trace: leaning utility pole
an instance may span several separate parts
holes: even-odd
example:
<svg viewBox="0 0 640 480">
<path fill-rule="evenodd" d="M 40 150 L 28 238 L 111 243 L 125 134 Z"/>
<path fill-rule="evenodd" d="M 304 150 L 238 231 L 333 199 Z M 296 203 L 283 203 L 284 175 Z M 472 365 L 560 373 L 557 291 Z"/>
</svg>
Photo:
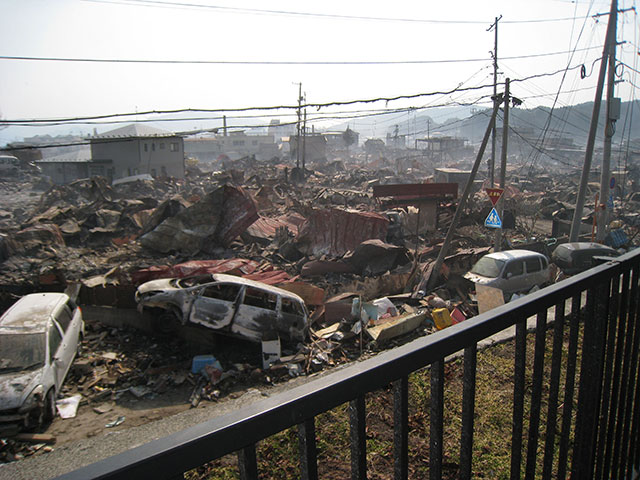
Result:
<svg viewBox="0 0 640 480">
<path fill-rule="evenodd" d="M 502 16 L 501 14 L 500 17 L 495 17 L 495 22 L 486 30 L 489 31 L 494 30 L 494 52 L 492 53 L 493 59 L 494 74 L 493 97 L 495 106 L 497 95 L 497 86 L 498 64 L 498 23 Z M 495 164 L 496 142 L 496 132 L 495 121 L 494 123 L 492 133 L 492 143 L 491 156 L 489 162 L 489 176 L 492 188 L 494 187 L 495 175 Z"/>
<path fill-rule="evenodd" d="M 578 194 L 576 201 L 576 205 L 572 222 L 569 240 L 571 242 L 576 242 L 579 238 L 582 213 L 584 207 L 586 191 L 592 160 L 598 123 L 600 108 L 609 53 L 614 46 L 616 40 L 614 34 L 615 28 L 615 24 L 612 20 L 617 17 L 617 0 L 612 0 L 611 7 L 599 73 L 587 144 L 585 153 L 585 157 Z"/>
<path fill-rule="evenodd" d="M 499 188 L 504 189 L 506 181 L 507 149 L 508 140 L 509 118 L 510 86 L 510 79 L 506 77 L 505 84 L 504 105 L 503 128 L 503 132 L 501 158 L 501 166 L 499 184 Z M 502 238 L 503 228 L 497 228 L 495 233 L 494 250 L 497 252 L 502 250 Z M 504 212 L 504 195 L 502 195 L 498 201 L 496 208 L 499 217 L 504 221 L 503 210 Z"/>
<path fill-rule="evenodd" d="M 602 206 L 596 205 L 597 230 L 596 239 L 599 243 L 604 241 L 610 217 L 610 206 L 608 201 L 610 194 L 610 164 L 611 156 L 612 138 L 615 132 L 614 125 L 619 116 L 619 106 L 616 113 L 613 108 L 614 96 L 616 57 L 615 53 L 617 40 L 617 7 L 611 14 L 609 21 L 612 26 L 613 31 L 612 36 L 612 42 L 609 46 L 608 59 L 606 110 L 601 178 L 599 199 Z"/>
<path fill-rule="evenodd" d="M 494 99 L 494 105 L 492 114 L 470 175 L 467 181 L 462 195 L 444 241 L 434 265 L 428 278 L 423 278 L 416 290 L 421 290 L 430 291 L 434 286 L 439 277 L 440 271 L 446 255 L 453 239 L 453 235 L 471 192 L 473 184 L 488 142 L 489 136 L 493 128 L 498 109 L 502 98 Z"/>
</svg>

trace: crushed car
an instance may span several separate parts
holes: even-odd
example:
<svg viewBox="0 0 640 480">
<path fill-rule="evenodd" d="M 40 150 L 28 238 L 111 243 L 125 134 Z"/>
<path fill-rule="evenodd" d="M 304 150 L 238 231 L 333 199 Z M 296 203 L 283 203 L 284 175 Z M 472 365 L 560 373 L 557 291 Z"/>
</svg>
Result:
<svg viewBox="0 0 640 480">
<path fill-rule="evenodd" d="M 464 277 L 471 282 L 500 289 L 506 294 L 521 293 L 526 293 L 535 287 L 541 287 L 550 282 L 551 276 L 547 257 L 539 253 L 527 250 L 508 250 L 504 251 L 489 253 L 480 258 L 472 268 Z"/>
<path fill-rule="evenodd" d="M 0 433 L 10 435 L 21 430 L 42 428 L 55 417 L 56 410 L 55 401 L 80 346 L 84 331 L 84 323 L 80 309 L 68 295 L 61 293 L 37 293 L 24 296 L 11 306 L 0 318 Z"/>
<path fill-rule="evenodd" d="M 591 268 L 597 264 L 594 257 L 617 257 L 620 255 L 618 251 L 608 246 L 592 242 L 570 242 L 557 245 L 551 256 L 552 261 L 567 275 L 571 275 L 579 273 Z"/>
<path fill-rule="evenodd" d="M 200 276 L 152 280 L 139 286 L 135 296 L 139 311 L 148 310 L 155 311 L 154 321 L 159 331 L 172 331 L 176 324 L 177 319 L 182 325 L 193 324 L 203 326 L 224 334 L 260 343 L 265 335 L 276 331 L 285 342 L 303 342 L 308 335 L 309 323 L 309 314 L 302 298 L 288 291 L 259 282 L 225 274 L 208 274 Z"/>
</svg>

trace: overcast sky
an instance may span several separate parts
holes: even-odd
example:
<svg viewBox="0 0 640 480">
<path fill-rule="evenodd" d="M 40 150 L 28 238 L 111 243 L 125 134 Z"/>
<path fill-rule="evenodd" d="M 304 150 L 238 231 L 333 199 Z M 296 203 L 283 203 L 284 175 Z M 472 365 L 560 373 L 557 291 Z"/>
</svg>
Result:
<svg viewBox="0 0 640 480">
<path fill-rule="evenodd" d="M 560 89 L 559 106 L 592 101 L 608 16 L 593 18 L 595 14 L 608 12 L 609 4 L 603 1 L 571 0 L 346 1 L 186 0 L 0 0 L 0 56 L 88 59 L 235 62 L 246 62 L 250 64 L 112 63 L 0 59 L 0 114 L 5 120 L 67 118 L 154 110 L 239 108 L 296 104 L 299 81 L 309 104 L 447 91 L 492 84 L 493 33 L 487 30 L 500 14 L 498 53 L 501 80 L 539 77 L 511 84 L 513 94 L 525 100 L 523 107 L 550 106 Z M 617 57 L 628 66 L 618 68 L 625 82 L 618 85 L 617 96 L 630 101 L 640 82 L 632 68 L 638 69 L 638 19 L 633 11 L 619 16 L 618 39 L 628 42 L 617 49 Z M 333 108 L 338 111 L 429 106 L 459 102 L 487 106 L 490 88 L 443 95 L 430 95 L 408 100 Z M 254 64 L 250 62 L 421 62 L 404 64 Z M 632 8 L 636 1 L 620 0 L 620 8 Z M 9 140 L 6 130 L 0 132 L 0 143 Z M 587 78 L 581 79 L 579 65 L 584 64 Z M 97 125 L 98 131 L 110 130 L 114 125 Z M 37 134 L 39 129 L 32 127 L 23 134 Z M 574 69 L 553 75 L 569 66 Z"/>
</svg>

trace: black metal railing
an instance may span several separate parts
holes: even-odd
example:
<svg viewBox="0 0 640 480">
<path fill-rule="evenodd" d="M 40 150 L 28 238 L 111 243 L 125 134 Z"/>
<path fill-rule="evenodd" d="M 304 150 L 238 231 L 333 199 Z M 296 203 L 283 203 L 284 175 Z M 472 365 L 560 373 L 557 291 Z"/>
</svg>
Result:
<svg viewBox="0 0 640 480">
<path fill-rule="evenodd" d="M 393 384 L 394 453 L 394 478 L 407 479 L 409 474 L 409 374 L 429 366 L 431 379 L 429 477 L 438 480 L 443 474 L 445 358 L 463 350 L 463 385 L 458 478 L 472 478 L 476 382 L 476 362 L 478 343 L 510 327 L 515 327 L 515 357 L 513 361 L 513 422 L 511 438 L 504 439 L 511 445 L 510 472 L 500 473 L 506 479 L 561 478 L 586 479 L 633 478 L 640 459 L 640 385 L 638 367 L 640 336 L 638 285 L 640 270 L 640 249 L 612 261 L 456 325 L 320 377 L 236 411 L 63 475 L 61 479 L 183 478 L 181 473 L 236 451 L 241 479 L 256 479 L 259 475 L 255 443 L 293 426 L 298 426 L 301 478 L 318 478 L 315 417 L 348 401 L 349 410 L 352 478 L 363 479 L 367 476 L 365 393 Z M 532 358 L 527 356 L 527 331 L 536 328 Z M 547 339 L 551 340 L 551 365 L 544 365 Z M 527 375 L 527 359 L 534 364 Z M 544 404 L 548 405 L 546 419 L 542 414 Z"/>
</svg>

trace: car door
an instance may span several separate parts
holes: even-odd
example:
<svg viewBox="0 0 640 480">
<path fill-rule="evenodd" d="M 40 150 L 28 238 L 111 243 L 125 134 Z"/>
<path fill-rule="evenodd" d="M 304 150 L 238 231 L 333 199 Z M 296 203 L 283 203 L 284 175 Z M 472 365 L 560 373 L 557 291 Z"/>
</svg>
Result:
<svg viewBox="0 0 640 480">
<path fill-rule="evenodd" d="M 524 263 L 522 259 L 513 259 L 508 262 L 504 269 L 503 277 L 506 281 L 506 287 L 502 290 L 509 293 L 521 291 L 523 288 L 525 279 L 524 278 Z"/>
<path fill-rule="evenodd" d="M 279 330 L 278 326 L 279 314 L 278 316 L 280 298 L 278 294 L 251 286 L 246 286 L 242 300 L 238 305 L 236 315 L 231 325 L 231 332 L 241 337 L 258 342 L 262 341 L 262 334 L 265 332 L 275 331 Z"/>
<path fill-rule="evenodd" d="M 62 340 L 55 358 L 62 363 L 61 370 L 63 380 L 72 363 L 77 351 L 78 339 L 78 322 L 72 323 L 73 317 L 70 308 L 65 303 L 54 315 L 54 321 L 62 335 Z"/>
<path fill-rule="evenodd" d="M 197 291 L 196 296 L 189 313 L 189 321 L 193 323 L 203 325 L 213 329 L 220 329 L 229 325 L 234 318 L 236 302 L 240 294 L 241 286 L 232 284 L 218 283 L 214 284 L 209 284 Z"/>
<path fill-rule="evenodd" d="M 56 390 L 57 392 L 64 379 L 66 372 L 66 366 L 63 359 L 62 354 L 63 335 L 56 322 L 50 321 L 47 328 L 48 332 L 47 335 L 48 339 L 49 357 L 49 363 L 54 373 L 54 381 Z"/>
</svg>

